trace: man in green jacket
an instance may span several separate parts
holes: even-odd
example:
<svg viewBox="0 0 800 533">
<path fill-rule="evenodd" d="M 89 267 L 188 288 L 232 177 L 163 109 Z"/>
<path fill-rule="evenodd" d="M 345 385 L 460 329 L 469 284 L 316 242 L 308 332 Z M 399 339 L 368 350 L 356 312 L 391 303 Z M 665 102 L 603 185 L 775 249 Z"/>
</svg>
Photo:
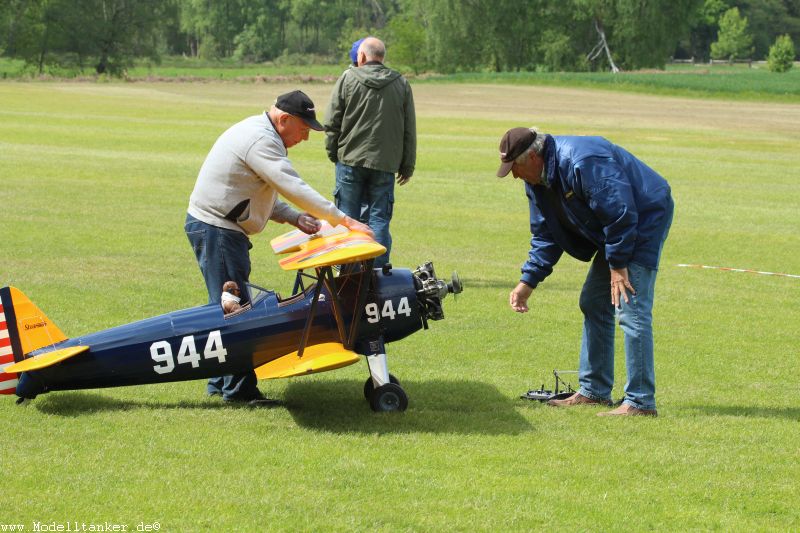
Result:
<svg viewBox="0 0 800 533">
<path fill-rule="evenodd" d="M 387 252 L 376 259 L 374 267 L 380 267 L 389 262 L 392 239 L 389 230 L 393 210 L 395 174 L 397 183 L 402 186 L 409 181 L 414 171 L 416 155 L 416 125 L 413 97 L 409 83 L 399 72 L 384 66 L 385 44 L 377 38 L 366 37 L 357 51 L 357 66 L 349 67 L 335 84 L 325 120 L 326 148 L 329 159 L 336 164 L 336 183 L 334 194 L 336 206 L 347 215 L 355 219 L 361 219 L 373 229 L 377 241 L 386 247 Z M 362 217 L 362 203 L 367 207 Z"/>
</svg>

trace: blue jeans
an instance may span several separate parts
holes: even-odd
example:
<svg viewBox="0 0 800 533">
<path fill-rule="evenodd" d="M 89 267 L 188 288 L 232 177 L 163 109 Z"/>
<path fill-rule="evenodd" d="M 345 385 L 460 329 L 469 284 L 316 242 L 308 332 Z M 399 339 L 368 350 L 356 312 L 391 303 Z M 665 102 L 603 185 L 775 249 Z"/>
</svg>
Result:
<svg viewBox="0 0 800 533">
<path fill-rule="evenodd" d="M 580 393 L 592 399 L 610 400 L 614 381 L 614 358 L 615 310 L 610 298 L 610 269 L 601 250 L 596 254 L 589 271 L 580 296 L 580 307 L 584 315 L 579 374 Z M 655 391 L 654 346 L 652 330 L 652 311 L 657 270 L 645 267 L 636 263 L 629 263 L 628 268 L 629 280 L 635 291 L 635 295 L 628 294 L 628 304 L 621 298 L 618 315 L 624 338 L 627 378 L 623 402 L 640 409 L 656 410 Z M 672 202 L 661 244 L 662 249 L 667 236 L 672 218 Z"/>
<path fill-rule="evenodd" d="M 336 163 L 336 185 L 333 193 L 337 207 L 350 217 L 361 221 L 369 225 L 375 233 L 376 240 L 387 249 L 386 253 L 375 259 L 374 267 L 378 268 L 389 262 L 392 240 L 389 230 L 393 210 L 394 198 L 394 173 L 359 167 L 353 167 L 340 163 Z M 362 213 L 362 203 L 366 206 Z"/>
<path fill-rule="evenodd" d="M 246 303 L 248 295 L 244 285 L 249 279 L 251 268 L 249 250 L 252 246 L 248 237 L 243 233 L 213 226 L 198 220 L 187 213 L 185 231 L 194 252 L 208 291 L 209 303 L 217 303 L 221 301 L 222 286 L 227 280 L 235 281 L 241 289 L 242 303 Z M 249 400 L 260 396 L 257 386 L 256 374 L 252 370 L 246 373 L 212 378 L 208 381 L 207 390 L 209 394 L 221 393 L 226 400 Z"/>
</svg>

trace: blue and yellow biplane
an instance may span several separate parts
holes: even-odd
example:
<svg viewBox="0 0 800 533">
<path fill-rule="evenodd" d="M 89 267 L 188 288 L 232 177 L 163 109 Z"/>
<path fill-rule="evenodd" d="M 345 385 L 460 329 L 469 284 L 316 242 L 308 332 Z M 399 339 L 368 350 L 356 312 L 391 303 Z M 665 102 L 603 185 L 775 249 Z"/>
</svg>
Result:
<svg viewBox="0 0 800 533">
<path fill-rule="evenodd" d="M 312 237 L 296 230 L 271 240 L 275 253 L 290 254 L 279 262 L 284 270 L 297 271 L 293 294 L 287 298 L 253 284 L 246 284 L 242 308 L 224 315 L 221 305 L 214 303 L 182 310 L 70 339 L 21 291 L 11 286 L 0 288 L 0 393 L 17 395 L 21 404 L 45 392 L 147 384 L 199 379 L 254 370 L 259 379 L 286 378 L 341 368 L 365 358 L 370 374 L 363 389 L 373 411 L 403 411 L 409 399 L 397 380 L 388 370 L 385 345 L 428 327 L 428 320 L 443 319 L 442 301 L 448 293 L 462 292 L 461 283 L 455 273 L 449 282 L 437 279 L 431 262 L 414 269 L 372 268 L 374 258 L 384 253 L 385 248 L 365 234 L 327 225 Z"/>
</svg>

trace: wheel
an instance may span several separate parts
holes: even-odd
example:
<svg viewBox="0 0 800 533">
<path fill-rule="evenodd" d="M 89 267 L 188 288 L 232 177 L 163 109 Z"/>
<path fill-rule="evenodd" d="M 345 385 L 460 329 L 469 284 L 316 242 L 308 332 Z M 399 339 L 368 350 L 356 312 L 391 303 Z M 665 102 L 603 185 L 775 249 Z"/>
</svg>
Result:
<svg viewBox="0 0 800 533">
<path fill-rule="evenodd" d="M 370 406 L 373 411 L 380 412 L 405 411 L 408 405 L 408 398 L 402 387 L 394 383 L 389 383 L 381 386 L 374 390 L 370 399 Z"/>
<path fill-rule="evenodd" d="M 364 385 L 364 398 L 370 401 L 374 388 L 374 384 L 372 378 L 368 377 Z M 395 384 L 400 385 L 399 380 L 395 376 L 390 373 L 389 376 L 390 382 Z"/>
</svg>

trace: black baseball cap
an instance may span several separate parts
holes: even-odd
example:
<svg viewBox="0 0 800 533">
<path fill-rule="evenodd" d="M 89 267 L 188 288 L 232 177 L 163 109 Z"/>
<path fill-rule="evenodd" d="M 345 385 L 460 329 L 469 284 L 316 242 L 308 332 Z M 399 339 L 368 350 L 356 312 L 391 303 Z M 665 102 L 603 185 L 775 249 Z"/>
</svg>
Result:
<svg viewBox="0 0 800 533">
<path fill-rule="evenodd" d="M 536 133 L 528 128 L 519 127 L 508 130 L 502 138 L 499 146 L 501 164 L 497 172 L 497 177 L 505 177 L 510 171 L 514 163 L 515 159 L 531 146 L 537 137 Z"/>
<path fill-rule="evenodd" d="M 309 127 L 317 131 L 323 131 L 324 127 L 317 121 L 315 111 L 314 103 L 306 94 L 299 90 L 296 90 L 291 92 L 280 95 L 277 99 L 275 105 L 280 110 L 302 119 Z"/>
</svg>

